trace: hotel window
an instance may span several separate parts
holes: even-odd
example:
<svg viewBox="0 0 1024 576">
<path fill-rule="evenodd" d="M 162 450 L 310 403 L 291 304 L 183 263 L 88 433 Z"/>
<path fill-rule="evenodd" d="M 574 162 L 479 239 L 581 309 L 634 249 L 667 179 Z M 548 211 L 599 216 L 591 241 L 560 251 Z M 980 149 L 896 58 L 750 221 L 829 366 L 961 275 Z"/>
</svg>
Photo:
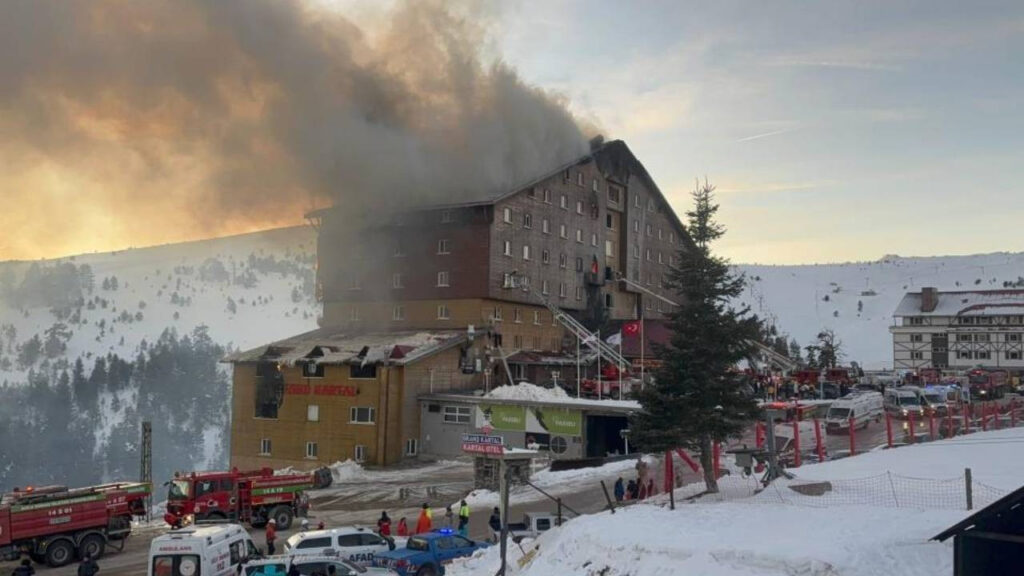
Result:
<svg viewBox="0 0 1024 576">
<path fill-rule="evenodd" d="M 443 272 L 438 272 L 437 277 L 437 287 L 449 287 L 449 272 L 445 271 L 441 271 Z"/>
<path fill-rule="evenodd" d="M 502 309 L 499 305 L 494 308 L 493 318 L 497 321 L 501 321 L 503 320 L 503 316 Z"/>
<path fill-rule="evenodd" d="M 674 236 L 674 232 L 672 232 L 670 231 L 668 235 L 669 241 L 670 244 L 674 244 L 675 239 Z"/>
<path fill-rule="evenodd" d="M 543 192 L 543 202 L 550 204 L 551 202 L 551 197 L 550 190 L 548 189 L 544 189 Z"/>
<path fill-rule="evenodd" d="M 540 312 L 536 310 L 534 311 L 533 312 L 533 324 L 536 325 L 540 325 Z"/>
<path fill-rule="evenodd" d="M 550 225 L 549 220 L 545 218 L 545 219 L 542 220 L 542 231 L 545 235 L 550 233 Z"/>
<path fill-rule="evenodd" d="M 530 245 L 524 245 L 523 248 L 523 259 L 527 261 L 531 259 L 530 249 Z"/>
<path fill-rule="evenodd" d="M 305 457 L 308 459 L 316 459 L 318 456 L 318 448 L 316 442 L 306 442 L 306 452 Z"/>
<path fill-rule="evenodd" d="M 1020 342 L 1021 340 L 1021 336 L 1020 334 L 1012 333 L 1008 333 L 1010 334 L 1006 334 L 1006 340 L 1009 342 Z"/>
<path fill-rule="evenodd" d="M 614 225 L 613 218 L 612 214 L 608 213 L 610 214 L 606 214 L 606 228 L 610 230 L 614 230 Z"/>
<path fill-rule="evenodd" d="M 523 337 L 520 335 L 515 335 L 513 338 L 513 345 L 515 349 L 523 349 Z M 518 379 L 521 380 L 525 379 L 525 375 L 520 375 Z M 518 368 L 517 372 L 523 369 L 522 368 Z M 512 365 L 515 366 L 523 366 L 521 365 Z"/>
<path fill-rule="evenodd" d="M 655 207 L 654 203 L 653 198 L 649 198 L 647 202 L 647 210 L 650 212 L 654 212 Z"/>
<path fill-rule="evenodd" d="M 919 317 L 910 317 L 909 320 L 909 324 L 912 325 L 923 325 L 923 318 Z"/>
<path fill-rule="evenodd" d="M 404 257 L 405 255 L 404 247 L 403 243 L 400 238 L 395 241 L 395 246 L 393 254 L 393 257 Z"/>
<path fill-rule="evenodd" d="M 645 252 L 645 257 L 647 261 L 651 261 L 652 257 L 651 254 L 652 254 L 650 249 L 646 249 Z"/>
<path fill-rule="evenodd" d="M 559 267 L 565 269 L 567 266 L 567 258 L 566 254 L 562 253 L 560 253 L 559 258 Z"/>
<path fill-rule="evenodd" d="M 639 194 L 635 194 L 637 195 L 634 195 L 634 206 L 638 208 L 641 207 L 641 199 Z"/>
<path fill-rule="evenodd" d="M 394 273 L 392 279 L 392 287 L 395 289 L 399 289 L 403 288 L 403 278 L 401 273 Z"/>
<path fill-rule="evenodd" d="M 503 282 L 502 287 L 506 289 L 515 288 L 515 283 L 513 275 L 509 273 L 503 273 Z"/>
<path fill-rule="evenodd" d="M 514 307 L 513 310 L 513 319 L 515 323 L 520 323 L 522 322 L 521 313 L 521 309 L 518 307 Z"/>
<path fill-rule="evenodd" d="M 307 421 L 314 422 L 319 422 L 319 406 L 315 404 L 311 404 L 307 406 Z"/>
<path fill-rule="evenodd" d="M 537 188 L 535 187 L 531 187 L 528 191 L 527 193 L 529 198 L 536 198 L 537 194 Z"/>
<path fill-rule="evenodd" d="M 663 239 L 663 232 L 661 228 L 658 228 L 657 233 L 659 241 Z"/>
<path fill-rule="evenodd" d="M 592 191 L 597 192 L 599 191 L 599 183 L 597 179 L 595 178 L 592 182 Z"/>
<path fill-rule="evenodd" d="M 637 233 L 639 233 L 640 229 L 640 223 L 638 219 L 634 219 L 633 222 L 633 231 Z"/>
<path fill-rule="evenodd" d="M 657 254 L 657 259 L 659 264 L 662 263 L 663 263 L 663 256 L 661 252 L 659 251 Z"/>
<path fill-rule="evenodd" d="M 591 238 L 591 245 L 595 247 L 598 245 L 598 239 L 596 233 L 592 233 Z"/>
<path fill-rule="evenodd" d="M 910 338 L 911 342 L 923 342 L 923 335 L 921 334 L 912 334 Z"/>
<path fill-rule="evenodd" d="M 348 379 L 376 379 L 377 375 L 376 364 L 368 363 L 364 365 L 360 364 L 350 364 L 349 367 L 350 374 Z"/>
<path fill-rule="evenodd" d="M 640 257 L 640 253 L 641 251 L 639 245 L 634 244 L 633 247 L 633 257 L 639 259 Z"/>
<path fill-rule="evenodd" d="M 613 299 L 612 294 L 606 292 L 605 297 L 605 307 L 608 308 L 612 308 L 613 306 Z"/>
<path fill-rule="evenodd" d="M 582 300 L 582 287 L 576 285 L 575 290 L 575 299 L 578 300 Z"/>
<path fill-rule="evenodd" d="M 652 285 L 654 277 L 653 278 L 653 273 L 648 273 L 647 281 L 647 285 Z"/>
<path fill-rule="evenodd" d="M 451 211 L 445 210 L 447 211 L 442 211 L 441 216 L 441 223 L 451 223 L 453 220 L 453 215 Z"/>
<path fill-rule="evenodd" d="M 441 255 L 450 254 L 450 241 L 447 239 L 442 239 L 438 241 L 437 254 Z"/>
<path fill-rule="evenodd" d="M 1009 360 L 1020 360 L 1021 358 L 1021 352 L 1019 351 L 1007 351 L 1006 354 L 1006 358 Z"/>
<path fill-rule="evenodd" d="M 561 224 L 560 227 L 560 232 L 559 234 L 561 238 L 566 239 L 568 238 L 567 233 L 567 228 L 565 224 Z"/>
<path fill-rule="evenodd" d="M 577 257 L 575 261 L 575 269 L 578 273 L 583 271 L 583 258 L 581 257 Z"/>
<path fill-rule="evenodd" d="M 360 309 L 356 306 L 350 307 L 350 321 L 360 321 Z"/>
<path fill-rule="evenodd" d="M 549 293 L 548 288 L 548 281 L 546 280 L 542 280 L 542 294 L 546 295 Z"/>
<path fill-rule="evenodd" d="M 263 456 L 267 456 L 271 455 L 271 446 L 272 446 L 270 438 L 262 438 L 260 441 L 260 448 L 259 455 Z"/>
<path fill-rule="evenodd" d="M 564 283 L 559 283 L 559 295 L 562 299 L 566 297 L 566 287 Z"/>
<path fill-rule="evenodd" d="M 364 462 L 366 458 L 366 445 L 356 445 L 354 449 L 354 458 L 355 462 L 360 463 Z"/>
<path fill-rule="evenodd" d="M 441 305 L 437 306 L 437 319 L 442 320 L 446 320 L 450 319 L 450 315 L 449 310 L 447 305 Z"/>
<path fill-rule="evenodd" d="M 528 229 L 532 228 L 532 215 L 528 213 L 525 213 L 524 216 L 523 226 Z"/>
<path fill-rule="evenodd" d="M 350 408 L 350 423 L 374 424 L 375 420 L 375 407 L 358 407 L 354 406 Z"/>
<path fill-rule="evenodd" d="M 549 264 L 550 259 L 550 255 L 549 250 L 546 249 L 542 250 L 542 263 L 545 264 Z"/>
<path fill-rule="evenodd" d="M 579 199 L 576 203 L 576 213 L 582 215 L 584 212 L 584 203 L 580 200 Z"/>
<path fill-rule="evenodd" d="M 566 195 L 562 194 L 560 198 L 560 208 L 568 210 L 568 200 Z"/>
<path fill-rule="evenodd" d="M 325 368 L 323 364 L 319 364 L 314 361 L 303 363 L 303 376 L 307 378 L 324 378 Z"/>
<path fill-rule="evenodd" d="M 472 416 L 473 408 L 468 406 L 443 406 L 443 423 L 462 424 L 466 424 L 470 423 Z"/>
<path fill-rule="evenodd" d="M 404 320 L 404 305 L 393 305 L 393 311 L 392 320 L 396 321 L 400 321 Z"/>
<path fill-rule="evenodd" d="M 521 286 L 524 292 L 528 292 L 529 291 L 530 283 L 530 277 L 525 275 L 521 277 Z"/>
<path fill-rule="evenodd" d="M 990 352 L 988 351 L 978 351 L 974 354 L 976 359 L 986 360 L 990 359 Z"/>
<path fill-rule="evenodd" d="M 405 456 L 416 456 L 418 453 L 418 439 L 414 438 L 406 439 L 405 446 Z"/>
<path fill-rule="evenodd" d="M 582 172 L 582 171 L 577 173 L 577 185 L 582 187 L 583 185 L 584 187 L 584 176 Z"/>
<path fill-rule="evenodd" d="M 610 258 L 614 258 L 614 244 L 612 240 L 605 240 L 605 252 L 606 256 Z"/>
<path fill-rule="evenodd" d="M 645 225 L 646 236 L 651 237 L 653 234 L 652 229 L 653 231 L 652 225 L 649 223 Z"/>
<path fill-rule="evenodd" d="M 918 360 L 923 359 L 923 352 L 917 351 L 913 352 L 912 351 L 911 357 L 912 355 L 912 359 Z"/>
<path fill-rule="evenodd" d="M 511 242 L 507 240 L 503 242 L 503 255 L 508 256 L 512 256 Z"/>
<path fill-rule="evenodd" d="M 349 290 L 362 290 L 361 280 L 358 276 L 352 275 L 349 280 Z"/>
<path fill-rule="evenodd" d="M 989 339 L 989 334 L 976 334 L 974 340 L 977 342 L 989 342 L 990 338 Z"/>
<path fill-rule="evenodd" d="M 581 243 L 583 243 L 583 233 L 581 229 L 576 229 L 576 242 Z"/>
<path fill-rule="evenodd" d="M 958 351 L 957 356 L 958 359 L 971 359 L 973 354 L 969 351 Z"/>
<path fill-rule="evenodd" d="M 503 210 L 503 219 L 505 223 L 511 223 L 512 221 L 512 213 L 511 208 L 507 207 L 506 206 Z"/>
<path fill-rule="evenodd" d="M 652 310 L 652 302 L 648 301 L 645 306 L 646 310 Z"/>
<path fill-rule="evenodd" d="M 608 191 L 608 200 L 613 203 L 618 204 L 621 198 L 621 190 L 617 187 L 609 184 Z"/>
</svg>

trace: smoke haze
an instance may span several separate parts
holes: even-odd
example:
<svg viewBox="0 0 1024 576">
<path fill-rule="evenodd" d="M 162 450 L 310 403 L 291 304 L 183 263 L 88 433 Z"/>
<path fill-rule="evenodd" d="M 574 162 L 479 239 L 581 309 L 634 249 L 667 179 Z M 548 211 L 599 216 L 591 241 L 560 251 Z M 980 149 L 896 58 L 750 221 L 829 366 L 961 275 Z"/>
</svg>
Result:
<svg viewBox="0 0 1024 576">
<path fill-rule="evenodd" d="M 582 128 L 560 99 L 522 81 L 508 65 L 486 62 L 480 51 L 488 42 L 488 15 L 474 5 L 447 6 L 436 0 L 401 2 L 372 28 L 362 28 L 335 12 L 300 3 L 263 0 L 110 0 L 42 2 L 16 0 L 5 4 L 0 28 L 0 259 L 37 257 L 180 240 L 296 223 L 308 209 L 333 203 L 381 209 L 410 203 L 456 201 L 520 183 L 587 151 Z"/>
</svg>

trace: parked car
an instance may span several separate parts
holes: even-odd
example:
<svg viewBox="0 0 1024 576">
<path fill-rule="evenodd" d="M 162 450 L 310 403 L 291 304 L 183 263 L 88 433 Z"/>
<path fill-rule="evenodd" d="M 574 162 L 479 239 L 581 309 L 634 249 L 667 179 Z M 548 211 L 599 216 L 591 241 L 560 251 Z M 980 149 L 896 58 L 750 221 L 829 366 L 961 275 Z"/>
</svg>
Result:
<svg viewBox="0 0 1024 576">
<path fill-rule="evenodd" d="M 535 538 L 542 533 L 547 531 L 557 525 L 557 519 L 555 515 L 544 513 L 531 513 L 529 512 L 524 514 L 523 522 L 517 523 L 509 523 L 508 528 L 510 538 L 515 542 L 519 542 L 523 539 L 528 538 Z M 500 536 L 500 532 L 495 532 L 496 539 Z"/>
<path fill-rule="evenodd" d="M 453 533 L 451 529 L 443 529 L 439 531 L 415 535 L 408 538 L 405 548 L 377 554 L 374 559 L 374 566 L 393 570 L 401 576 L 444 576 L 445 566 L 456 558 L 470 556 L 478 550 L 489 546 L 489 543 L 473 541 Z"/>
<path fill-rule="evenodd" d="M 371 565 L 376 554 L 394 549 L 405 544 L 405 539 L 385 539 L 369 528 L 357 526 L 351 526 L 321 530 L 307 531 L 294 534 L 287 539 L 284 545 L 284 554 L 289 555 L 332 554 L 360 565 L 367 566 Z"/>
<path fill-rule="evenodd" d="M 315 554 L 295 556 L 281 555 L 254 560 L 244 563 L 242 573 L 246 576 L 285 576 L 293 565 L 297 568 L 302 576 L 327 575 L 329 567 L 334 567 L 336 576 L 395 576 L 395 572 L 384 568 L 374 567 L 364 567 L 334 555 Z"/>
</svg>

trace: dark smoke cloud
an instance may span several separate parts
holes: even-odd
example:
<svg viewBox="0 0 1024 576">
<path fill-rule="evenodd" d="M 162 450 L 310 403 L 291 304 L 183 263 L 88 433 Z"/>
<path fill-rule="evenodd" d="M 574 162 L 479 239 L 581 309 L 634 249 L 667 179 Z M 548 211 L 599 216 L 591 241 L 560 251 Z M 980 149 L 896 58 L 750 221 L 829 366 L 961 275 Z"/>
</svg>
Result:
<svg viewBox="0 0 1024 576">
<path fill-rule="evenodd" d="M 558 98 L 523 82 L 508 65 L 485 62 L 480 51 L 487 42 L 487 15 L 467 4 L 452 8 L 436 0 L 400 2 L 373 30 L 363 30 L 337 13 L 293 1 L 243 0 L 14 0 L 3 5 L 0 28 L 0 188 L 6 208 L 0 219 L 8 235 L 0 240 L 0 258 L 102 247 L 104 243 L 143 243 L 213 233 L 234 232 L 297 221 L 304 210 L 331 202 L 378 207 L 458 200 L 516 184 L 585 152 L 585 138 L 577 122 Z"/>
</svg>

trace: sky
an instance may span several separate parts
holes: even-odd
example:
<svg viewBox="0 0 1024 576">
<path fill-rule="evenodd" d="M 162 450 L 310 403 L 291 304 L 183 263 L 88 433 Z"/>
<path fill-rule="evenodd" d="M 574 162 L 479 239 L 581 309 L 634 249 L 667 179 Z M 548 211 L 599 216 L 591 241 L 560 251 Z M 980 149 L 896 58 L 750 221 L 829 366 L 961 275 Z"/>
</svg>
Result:
<svg viewBox="0 0 1024 576">
<path fill-rule="evenodd" d="M 735 262 L 781 264 L 874 260 L 886 255 L 935 255 L 1024 250 L 1024 236 L 1015 232 L 1024 212 L 1022 145 L 1024 80 L 1024 3 L 932 1 L 787 2 L 620 2 L 604 0 L 526 1 L 468 0 L 464 17 L 480 20 L 462 28 L 427 11 L 407 10 L 402 24 L 418 35 L 417 18 L 431 19 L 429 32 L 459 46 L 460 53 L 485 65 L 471 79 L 490 90 L 508 75 L 489 74 L 486 63 L 500 61 L 517 75 L 517 95 L 536 100 L 533 87 L 566 106 L 588 130 L 628 142 L 680 214 L 686 211 L 695 180 L 706 178 L 717 187 L 721 221 L 729 230 L 716 249 Z M 280 143 L 295 131 L 260 127 L 279 92 L 274 82 L 319 82 L 315 69 L 291 80 L 288 61 L 274 52 L 276 33 L 248 27 L 224 39 L 200 20 L 209 12 L 233 20 L 239 15 L 193 0 L 188 11 L 136 9 L 126 28 L 131 38 L 154 38 L 153 23 L 183 13 L 196 18 L 159 41 L 208 40 L 180 58 L 161 58 L 163 45 L 153 44 L 136 56 L 131 44 L 95 50 L 100 65 L 84 56 L 81 77 L 93 79 L 86 99 L 20 60 L 40 34 L 0 42 L 0 74 L 14 73 L 19 80 L 0 88 L 0 198 L 9 204 L 0 214 L 0 259 L 47 257 L 192 239 L 302 222 L 301 213 L 323 201 L 300 194 L 306 181 L 321 185 L 332 173 L 316 166 L 295 172 L 306 180 L 290 180 L 291 169 L 328 134 L 318 129 L 300 140 L 301 155 Z M 322 41 L 343 38 L 358 71 L 378 87 L 418 74 L 410 102 L 430 115 L 433 103 L 457 93 L 430 85 L 433 71 L 450 78 L 452 66 L 414 69 L 420 37 L 407 35 L 383 16 L 397 2 L 367 3 L 356 0 L 310 0 L 363 28 L 353 32 L 344 22 L 329 30 Z M 239 179 L 270 199 L 255 210 L 220 212 L 208 202 Z M 67 135 L 51 126 L 35 131 L 35 120 L 72 118 L 77 146 L 55 154 Z M 93 19 L 87 20 L 105 38 L 124 37 L 89 4 L 78 2 Z M 275 76 L 253 63 L 253 44 L 261 44 L 262 57 L 283 60 Z M 141 73 L 150 84 L 119 93 L 151 56 L 158 65 Z M 308 54 L 328 59 L 337 52 L 281 36 Z M 101 81 L 106 56 L 121 58 L 108 91 Z M 397 113 L 417 130 L 425 123 L 400 104 Z M 233 125 L 202 116 L 212 110 L 240 120 Z M 53 74 L 71 74 L 55 48 Z M 484 129 L 493 130 L 505 119 L 499 109 L 496 120 L 484 114 Z M 425 133 L 432 137 L 451 127 L 442 121 Z M 179 90 L 172 82 L 179 76 L 197 86 Z M 29 14 L 36 26 L 57 16 Z M 387 61 L 397 45 L 400 67 Z M 54 42 L 68 33 L 53 26 Z M 320 164 L 330 167 L 335 161 L 326 153 Z M 371 39 L 384 36 L 388 50 Z M 200 77 L 208 67 L 215 81 Z M 313 101 L 328 112 L 335 106 Z"/>
</svg>

